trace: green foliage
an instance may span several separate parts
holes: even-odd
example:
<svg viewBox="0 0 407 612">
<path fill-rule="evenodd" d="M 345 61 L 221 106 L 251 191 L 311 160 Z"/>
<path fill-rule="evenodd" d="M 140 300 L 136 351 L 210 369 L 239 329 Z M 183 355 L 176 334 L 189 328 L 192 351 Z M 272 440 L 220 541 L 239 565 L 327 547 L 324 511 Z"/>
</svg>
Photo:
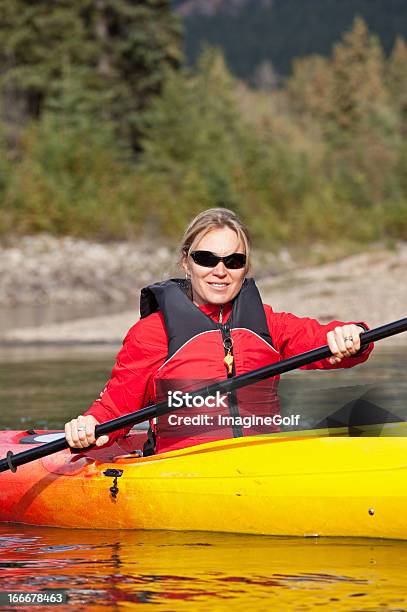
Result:
<svg viewBox="0 0 407 612">
<path fill-rule="evenodd" d="M 356 19 L 353 27 L 335 47 L 332 59 L 312 58 L 297 62 L 293 75 L 287 82 L 287 92 L 292 112 L 303 122 L 313 123 L 319 127 L 325 149 L 324 169 L 326 175 L 336 187 L 339 200 L 349 203 L 355 211 L 363 210 L 367 213 L 383 206 L 382 202 L 400 197 L 402 172 L 400 166 L 400 105 L 388 86 L 389 78 L 389 65 L 394 64 L 393 56 L 386 62 L 379 41 L 369 33 L 362 19 Z M 365 230 L 359 234 L 373 240 L 373 233 Z"/>
<path fill-rule="evenodd" d="M 406 68 L 407 64 L 407 45 L 403 39 L 398 38 L 388 62 L 385 78 L 385 82 L 387 86 L 390 95 L 392 107 L 398 112 L 401 124 L 401 132 L 405 135 L 407 131 L 407 72 Z"/>
<path fill-rule="evenodd" d="M 7 145 L 8 132 L 0 143 L 0 233 L 45 231 L 104 239 L 143 236 L 177 238 L 195 213 L 212 206 L 224 206 L 234 209 L 248 224 L 258 244 L 274 247 L 279 244 L 310 245 L 316 240 L 331 244 L 407 238 L 407 210 L 406 83 L 403 66 L 407 46 L 400 40 L 387 61 L 379 44 L 360 19 L 354 25 L 335 48 L 331 59 L 315 56 L 297 61 L 292 75 L 280 90 L 252 91 L 232 76 L 220 51 L 206 47 L 194 72 L 163 68 L 161 93 L 150 97 L 148 108 L 138 118 L 140 152 L 136 159 L 125 135 L 118 139 L 116 120 L 107 110 L 110 103 L 109 92 L 87 87 L 91 72 L 68 61 L 62 63 L 58 90 L 48 95 L 40 118 L 27 126 L 21 134 L 18 148 Z"/>
<path fill-rule="evenodd" d="M 277 222 L 278 212 L 287 216 L 288 210 L 295 211 L 308 179 L 306 159 L 299 155 L 295 156 L 282 142 L 270 147 L 262 136 L 254 134 L 252 126 L 239 110 L 238 85 L 227 69 L 222 54 L 208 48 L 201 56 L 197 73 L 192 76 L 170 73 L 161 97 L 155 99 L 146 117 L 142 155 L 139 162 L 141 172 L 152 178 L 168 194 L 161 208 L 155 211 L 157 225 L 163 231 L 179 236 L 190 216 L 208 206 L 222 206 L 230 208 L 247 217 L 256 238 L 263 239 L 270 231 L 272 237 L 281 239 L 291 237 L 282 220 L 281 225 Z"/>
<path fill-rule="evenodd" d="M 136 191 L 130 167 L 115 143 L 115 138 L 110 130 L 90 121 L 81 125 L 62 124 L 58 117 L 49 113 L 44 113 L 40 121 L 32 124 L 25 131 L 19 158 L 13 163 L 13 170 L 5 190 L 0 211 L 9 220 L 3 230 L 23 233 L 42 231 L 80 236 L 91 236 L 102 239 L 131 235 L 132 229 L 140 221 L 140 210 L 135 199 Z"/>
<path fill-rule="evenodd" d="M 334 84 L 333 97 L 332 118 L 339 129 L 345 134 L 349 132 L 353 134 L 361 130 L 370 130 L 384 127 L 388 115 L 387 111 L 388 93 L 383 83 L 384 71 L 384 59 L 382 49 L 376 37 L 369 34 L 366 25 L 362 19 L 357 18 L 351 31 L 345 33 L 343 40 L 335 46 L 332 63 L 332 68 Z"/>
<path fill-rule="evenodd" d="M 155 178 L 156 182 L 167 185 L 170 211 L 164 206 L 161 223 L 174 227 L 174 231 L 179 233 L 187 215 L 202 208 L 203 202 L 217 206 L 238 207 L 239 197 L 235 187 L 234 175 L 242 163 L 241 157 L 244 153 L 244 130 L 234 95 L 235 84 L 228 72 L 221 54 L 208 50 L 202 56 L 197 75 L 190 77 L 174 72 L 169 74 L 161 97 L 155 99 L 149 111 L 145 116 L 143 147 L 143 154 L 139 160 L 142 172 Z M 176 206 L 170 206 L 171 202 L 177 202 Z"/>
<path fill-rule="evenodd" d="M 11 141 L 17 141 L 21 128 L 31 119 L 39 117 L 52 100 L 54 105 L 63 92 L 64 83 L 70 70 L 80 79 L 84 97 L 93 109 L 99 109 L 112 120 L 117 133 L 137 148 L 139 115 L 146 107 L 151 96 L 159 93 L 167 66 L 178 66 L 181 60 L 180 43 L 180 25 L 167 0 L 143 0 L 135 3 L 131 0 L 63 0 L 51 3 L 47 0 L 38 0 L 34 3 L 29 0 L 0 0 L 2 19 L 0 26 L 0 64 L 2 68 L 0 80 L 3 114 L 9 127 Z"/>
</svg>

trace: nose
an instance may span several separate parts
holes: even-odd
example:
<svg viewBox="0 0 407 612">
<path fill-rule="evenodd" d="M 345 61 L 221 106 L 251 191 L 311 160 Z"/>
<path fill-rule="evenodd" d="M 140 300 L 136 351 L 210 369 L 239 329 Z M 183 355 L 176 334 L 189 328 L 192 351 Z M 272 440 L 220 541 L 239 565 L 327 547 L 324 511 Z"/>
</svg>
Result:
<svg viewBox="0 0 407 612">
<path fill-rule="evenodd" d="M 219 261 L 218 263 L 213 270 L 213 273 L 218 276 L 221 277 L 222 277 L 226 276 L 227 272 L 227 269 L 224 264 L 223 261 Z"/>
</svg>

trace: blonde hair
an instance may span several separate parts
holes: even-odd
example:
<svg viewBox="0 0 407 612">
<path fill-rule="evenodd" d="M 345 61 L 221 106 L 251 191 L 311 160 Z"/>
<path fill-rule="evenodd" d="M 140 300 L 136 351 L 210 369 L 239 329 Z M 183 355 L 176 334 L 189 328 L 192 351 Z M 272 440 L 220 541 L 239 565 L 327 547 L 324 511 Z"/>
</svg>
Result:
<svg viewBox="0 0 407 612">
<path fill-rule="evenodd" d="M 250 266 L 251 239 L 247 227 L 243 224 L 234 212 L 225 208 L 211 208 L 200 213 L 194 218 L 186 229 L 183 237 L 180 252 L 180 264 L 187 259 L 201 238 L 214 229 L 227 227 L 233 230 L 237 235 L 244 245 L 246 257 L 245 273 L 249 272 Z"/>
</svg>

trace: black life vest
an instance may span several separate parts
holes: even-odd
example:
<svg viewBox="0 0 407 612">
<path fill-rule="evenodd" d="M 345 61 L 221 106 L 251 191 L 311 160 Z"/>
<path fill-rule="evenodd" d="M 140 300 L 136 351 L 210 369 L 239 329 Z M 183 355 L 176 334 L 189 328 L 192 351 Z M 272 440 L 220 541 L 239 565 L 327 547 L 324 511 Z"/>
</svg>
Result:
<svg viewBox="0 0 407 612">
<path fill-rule="evenodd" d="M 168 337 L 168 354 L 164 363 L 154 375 L 154 401 L 162 401 L 171 397 L 174 406 L 174 392 L 178 391 L 178 396 L 231 376 L 238 375 L 281 360 L 280 355 L 273 346 L 261 297 L 253 279 L 246 279 L 234 301 L 229 320 L 224 324 L 215 322 L 195 305 L 188 295 L 190 283 L 179 278 L 147 286 L 141 293 L 140 308 L 141 318 L 159 310 L 163 315 Z M 271 424 L 264 425 L 265 417 L 271 417 L 279 413 L 279 406 L 276 390 L 278 380 L 274 378 L 238 390 L 219 400 L 216 407 L 199 406 L 174 410 L 173 415 L 165 415 L 159 418 L 153 427 L 157 443 L 157 452 L 225 438 L 267 433 L 278 431 L 278 426 Z M 229 372 L 224 360 L 228 350 L 233 356 L 233 365 Z M 191 421 L 185 417 L 197 417 L 206 415 L 206 419 Z"/>
</svg>

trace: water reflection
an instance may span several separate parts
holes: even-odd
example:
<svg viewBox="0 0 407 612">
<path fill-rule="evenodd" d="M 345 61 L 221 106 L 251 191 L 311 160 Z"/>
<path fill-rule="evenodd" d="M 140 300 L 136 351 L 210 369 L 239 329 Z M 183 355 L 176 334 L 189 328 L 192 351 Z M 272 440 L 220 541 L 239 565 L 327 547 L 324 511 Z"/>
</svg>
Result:
<svg viewBox="0 0 407 612">
<path fill-rule="evenodd" d="M 67 589 L 71 606 L 57 606 L 61 609 L 75 605 L 76 609 L 105 609 L 120 604 L 120 609 L 132 603 L 150 604 L 164 610 L 201 609 L 279 609 L 308 610 L 318 606 L 327 606 L 339 610 L 406 609 L 407 603 L 407 542 L 364 540 L 274 538 L 262 536 L 176 532 L 82 531 L 2 525 L 0 529 L 0 569 L 8 590 Z"/>
</svg>

